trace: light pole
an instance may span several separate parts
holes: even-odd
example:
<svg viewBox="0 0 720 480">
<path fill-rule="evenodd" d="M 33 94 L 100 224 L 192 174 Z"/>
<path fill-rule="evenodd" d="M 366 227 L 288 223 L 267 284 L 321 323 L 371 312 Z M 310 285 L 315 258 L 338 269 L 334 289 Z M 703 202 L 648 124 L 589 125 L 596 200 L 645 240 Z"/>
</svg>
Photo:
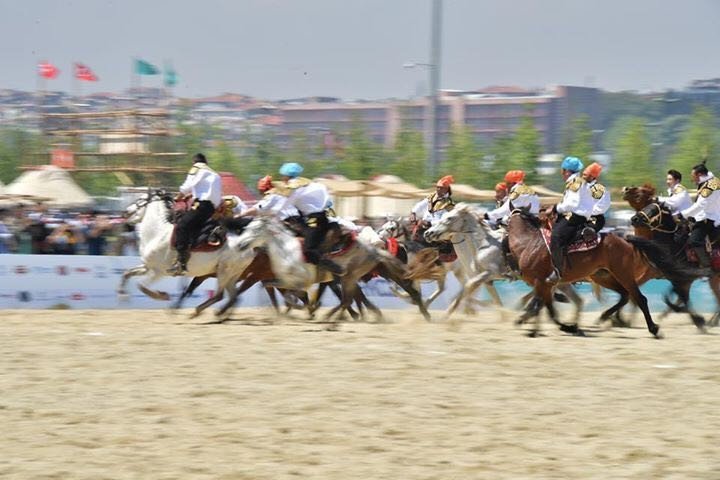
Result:
<svg viewBox="0 0 720 480">
<path fill-rule="evenodd" d="M 432 0 L 431 34 L 430 53 L 430 63 L 408 62 L 402 65 L 405 68 L 426 67 L 428 71 L 430 88 L 426 118 L 426 141 L 428 145 L 428 162 L 427 166 L 428 174 L 431 178 L 437 174 L 439 159 L 437 150 L 438 138 L 438 98 L 440 85 L 441 51 L 442 0 Z"/>
</svg>

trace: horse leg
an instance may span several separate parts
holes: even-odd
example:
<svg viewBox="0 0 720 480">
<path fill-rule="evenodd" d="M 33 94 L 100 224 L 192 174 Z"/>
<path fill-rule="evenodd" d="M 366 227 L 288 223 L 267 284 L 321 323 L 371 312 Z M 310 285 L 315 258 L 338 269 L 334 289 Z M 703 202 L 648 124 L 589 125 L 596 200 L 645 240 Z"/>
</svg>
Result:
<svg viewBox="0 0 720 480">
<path fill-rule="evenodd" d="M 362 311 L 362 307 L 364 306 L 374 314 L 378 322 L 384 322 L 385 320 L 380 309 L 367 298 L 362 289 L 358 287 L 355 296 L 355 300 L 361 313 L 361 316 L 364 318 Z"/>
<path fill-rule="evenodd" d="M 228 282 L 228 286 L 224 289 L 228 291 L 229 297 L 226 303 L 216 312 L 216 316 L 224 316 L 229 310 L 235 306 L 240 295 L 258 282 L 257 277 L 251 276 L 244 279 L 239 288 L 236 287 L 236 281 Z M 222 290 L 220 290 L 220 296 L 214 303 L 222 299 Z"/>
<path fill-rule="evenodd" d="M 584 302 L 575 290 L 572 285 L 568 284 L 562 284 L 557 288 L 568 297 L 575 306 L 575 313 L 574 320 L 577 325 L 580 320 L 581 315 Z"/>
<path fill-rule="evenodd" d="M 142 275 L 145 275 L 149 270 L 147 266 L 143 264 L 129 269 L 123 272 L 120 284 L 117 291 L 118 295 L 127 295 L 126 286 L 129 279 L 131 277 Z"/>
<path fill-rule="evenodd" d="M 280 311 L 278 302 L 274 287 L 269 285 L 265 285 L 263 281 L 263 287 L 270 300 L 272 306 L 275 311 L 275 313 L 279 315 Z"/>
<path fill-rule="evenodd" d="M 704 317 L 700 315 L 691 308 L 690 303 L 690 290 L 692 283 L 690 282 L 685 282 L 682 284 L 673 283 L 673 289 L 678 296 L 678 304 L 674 306 L 679 309 L 676 311 L 687 313 L 691 318 L 695 326 L 702 333 L 707 333 L 706 329 Z M 668 298 L 666 296 L 665 301 L 668 307 L 672 308 Z"/>
<path fill-rule="evenodd" d="M 171 305 L 171 309 L 175 310 L 180 308 L 184 299 L 193 294 L 194 292 L 206 279 L 211 277 L 213 275 L 205 275 L 207 276 L 194 277 L 188 286 L 184 290 L 175 303 Z"/>
<path fill-rule="evenodd" d="M 141 292 L 153 299 L 163 301 L 167 301 L 170 299 L 170 295 L 166 292 L 162 291 L 156 291 L 151 289 L 143 283 L 139 283 L 138 288 Z M 148 284 L 152 284 L 164 275 L 153 270 L 153 275 L 146 281 Z"/>
<path fill-rule="evenodd" d="M 425 303 L 425 307 L 428 308 L 431 304 L 445 289 L 445 278 L 440 278 L 436 280 L 437 285 L 437 289 L 430 295 Z"/>
<path fill-rule="evenodd" d="M 720 275 L 714 275 L 709 278 L 709 285 L 716 299 L 716 308 L 720 307 Z M 720 311 L 716 311 L 709 323 L 709 326 L 714 327 L 718 326 L 720 319 Z"/>
<path fill-rule="evenodd" d="M 614 272 L 612 273 L 628 292 L 628 293 L 635 304 L 639 307 L 642 312 L 646 322 L 648 330 L 655 338 L 660 339 L 664 337 L 660 331 L 660 326 L 653 322 L 648 306 L 647 298 L 642 294 L 633 277 L 628 278 L 627 274 L 632 275 L 632 270 L 625 275 L 626 276 L 618 275 Z"/>
<path fill-rule="evenodd" d="M 584 336 L 584 332 L 579 327 L 577 323 L 569 325 L 560 321 L 556 310 L 553 303 L 554 296 L 552 286 L 542 281 L 536 283 L 536 287 L 535 291 L 548 311 L 550 318 L 559 328 L 563 332 L 579 336 Z"/>
<path fill-rule="evenodd" d="M 477 289 L 489 278 L 489 272 L 483 272 L 478 275 L 469 279 L 467 283 L 463 286 L 458 294 L 452 302 L 447 311 L 445 317 L 449 318 L 454 312 L 465 297 L 472 296 Z M 493 287 L 496 295 L 498 294 Z M 499 295 L 498 300 L 499 302 Z"/>
</svg>

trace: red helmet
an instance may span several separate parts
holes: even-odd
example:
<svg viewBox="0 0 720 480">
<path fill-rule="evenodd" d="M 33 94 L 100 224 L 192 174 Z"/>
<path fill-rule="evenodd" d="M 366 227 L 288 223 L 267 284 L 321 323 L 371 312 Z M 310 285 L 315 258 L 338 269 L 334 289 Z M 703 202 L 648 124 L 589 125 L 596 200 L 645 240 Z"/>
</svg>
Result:
<svg viewBox="0 0 720 480">
<path fill-rule="evenodd" d="M 506 191 L 507 191 L 507 184 L 503 182 L 502 182 L 495 184 L 495 192 Z"/>
<path fill-rule="evenodd" d="M 436 186 L 441 187 L 448 187 L 452 184 L 454 183 L 454 179 L 452 175 L 446 175 L 441 178 L 437 181 Z"/>
<path fill-rule="evenodd" d="M 263 193 L 273 188 L 272 181 L 272 176 L 268 175 L 264 177 L 259 179 L 257 185 L 257 189 L 261 192 Z"/>
<path fill-rule="evenodd" d="M 521 170 L 512 170 L 507 172 L 504 178 L 505 182 L 509 184 L 512 183 L 512 184 L 519 183 L 523 181 L 525 177 L 525 172 Z"/>
<path fill-rule="evenodd" d="M 588 175 L 594 178 L 599 178 L 600 175 L 602 171 L 602 166 L 595 162 L 587 166 L 583 172 L 583 174 Z"/>
</svg>

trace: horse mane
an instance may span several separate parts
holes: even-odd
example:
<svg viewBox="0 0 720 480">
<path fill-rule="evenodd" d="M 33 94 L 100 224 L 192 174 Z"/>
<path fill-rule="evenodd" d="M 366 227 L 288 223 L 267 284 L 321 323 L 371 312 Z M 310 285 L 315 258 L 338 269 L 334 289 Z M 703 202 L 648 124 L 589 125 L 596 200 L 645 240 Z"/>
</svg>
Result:
<svg viewBox="0 0 720 480">
<path fill-rule="evenodd" d="M 531 214 L 525 209 L 515 209 L 512 213 L 512 215 L 518 215 L 525 221 L 535 228 L 540 229 L 542 224 L 539 218 Z"/>
</svg>

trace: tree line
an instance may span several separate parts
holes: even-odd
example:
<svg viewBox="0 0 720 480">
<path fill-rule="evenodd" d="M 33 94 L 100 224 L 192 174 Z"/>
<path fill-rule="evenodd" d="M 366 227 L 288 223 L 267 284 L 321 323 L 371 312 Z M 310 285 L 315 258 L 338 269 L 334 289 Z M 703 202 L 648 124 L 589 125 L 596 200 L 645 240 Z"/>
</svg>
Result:
<svg viewBox="0 0 720 480">
<path fill-rule="evenodd" d="M 354 179 L 365 179 L 378 174 L 393 174 L 420 187 L 434 183 L 427 168 L 427 153 L 423 133 L 402 127 L 390 147 L 375 142 L 359 122 L 353 122 L 347 131 L 332 132 L 332 143 L 305 132 L 298 132 L 281 144 L 278 136 L 271 131 L 243 133 L 240 138 L 228 139 L 226 132 L 215 126 L 185 122 L 181 116 L 178 121 L 179 137 L 154 139 L 150 148 L 194 153 L 203 150 L 216 170 L 231 172 L 253 187 L 260 176 L 276 173 L 282 162 L 293 161 L 304 164 L 306 177 L 335 174 Z M 580 157 L 587 163 L 598 146 L 612 158 L 602 180 L 613 188 L 649 182 L 659 186 L 668 167 L 687 174 L 693 165 L 706 159 L 711 170 L 715 165 L 720 136 L 717 117 L 710 109 L 698 105 L 690 114 L 659 117 L 646 105 L 618 101 L 612 121 L 603 119 L 607 128 L 601 131 L 602 144 L 598 143 L 587 116 L 579 116 L 573 119 L 564 133 L 562 156 L 571 155 Z M 438 174 L 453 174 L 458 182 L 490 190 L 508 170 L 525 169 L 528 183 L 560 188 L 561 182 L 558 173 L 544 174 L 538 171 L 538 160 L 543 152 L 541 135 L 529 114 L 522 119 L 514 132 L 487 144 L 478 141 L 467 126 L 453 125 Z M 16 128 L 6 127 L 0 130 L 0 181 L 7 184 L 21 173 L 21 165 L 37 162 L 38 152 L 49 151 L 49 141 L 37 133 Z M 89 194 L 107 195 L 124 180 L 113 173 L 78 173 L 73 176 Z M 177 174 L 154 180 L 168 186 L 179 184 L 184 174 Z M 130 174 L 130 180 L 142 184 L 145 179 Z"/>
</svg>

